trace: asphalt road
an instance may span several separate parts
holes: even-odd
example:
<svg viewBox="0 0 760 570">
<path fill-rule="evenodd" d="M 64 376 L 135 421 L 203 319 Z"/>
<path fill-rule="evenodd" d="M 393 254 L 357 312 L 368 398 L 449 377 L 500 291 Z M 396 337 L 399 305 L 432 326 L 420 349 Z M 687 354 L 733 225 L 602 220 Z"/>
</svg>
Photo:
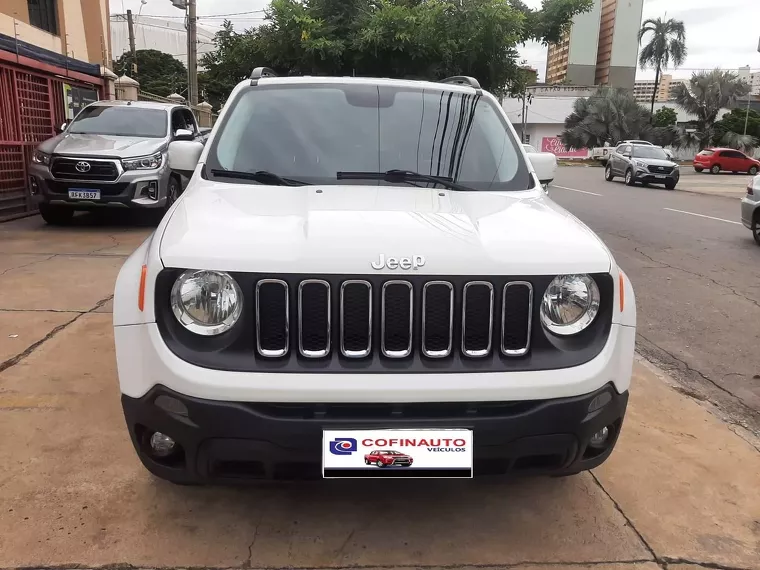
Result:
<svg viewBox="0 0 760 570">
<path fill-rule="evenodd" d="M 584 222 L 604 240 L 634 285 L 638 308 L 638 352 L 669 372 L 679 381 L 684 392 L 696 398 L 713 402 L 733 420 L 756 434 L 760 433 L 760 249 L 740 220 L 739 200 L 735 197 L 705 195 L 684 191 L 668 191 L 661 187 L 627 187 L 621 181 L 605 182 L 602 168 L 566 167 L 560 169 L 550 192 L 552 198 Z M 678 187 L 684 190 L 697 188 L 708 176 L 685 172 Z M 713 177 L 729 186 L 742 186 L 749 177 Z"/>
</svg>

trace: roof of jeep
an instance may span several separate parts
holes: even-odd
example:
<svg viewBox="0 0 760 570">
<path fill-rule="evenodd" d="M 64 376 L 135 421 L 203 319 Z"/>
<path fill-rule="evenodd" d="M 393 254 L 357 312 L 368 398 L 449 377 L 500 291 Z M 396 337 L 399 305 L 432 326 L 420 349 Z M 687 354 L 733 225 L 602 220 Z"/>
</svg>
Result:
<svg viewBox="0 0 760 570">
<path fill-rule="evenodd" d="M 186 107 L 186 105 L 175 103 L 168 103 L 149 101 L 132 101 L 110 100 L 100 100 L 102 101 L 93 102 L 91 106 L 125 106 L 147 109 L 151 109 L 170 110 L 176 107 Z"/>
<path fill-rule="evenodd" d="M 429 89 L 468 93 L 475 91 L 474 87 L 464 84 L 449 83 L 421 80 L 362 77 L 295 76 L 282 77 L 276 76 L 263 76 L 258 79 L 258 85 L 282 85 L 305 84 L 327 84 L 382 85 L 405 87 L 420 89 Z M 250 84 L 250 78 L 240 83 Z"/>
</svg>

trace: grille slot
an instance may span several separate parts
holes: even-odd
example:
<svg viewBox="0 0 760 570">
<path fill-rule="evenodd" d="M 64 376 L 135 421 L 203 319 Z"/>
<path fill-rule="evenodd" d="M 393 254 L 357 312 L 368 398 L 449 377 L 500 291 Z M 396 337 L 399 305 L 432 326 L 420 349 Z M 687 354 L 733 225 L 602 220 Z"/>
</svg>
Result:
<svg viewBox="0 0 760 570">
<path fill-rule="evenodd" d="M 471 281 L 464 286 L 463 295 L 462 322 L 462 353 L 469 357 L 485 357 L 491 352 L 493 326 L 493 313 L 494 295 L 493 286 L 490 282 L 482 281 Z"/>
<path fill-rule="evenodd" d="M 56 178 L 74 180 L 85 180 L 111 182 L 116 180 L 119 175 L 118 169 L 114 162 L 82 158 L 73 159 L 71 158 L 62 158 L 54 157 L 51 167 L 51 173 Z M 81 172 L 76 169 L 77 163 L 87 163 L 90 168 L 85 172 Z"/>
<path fill-rule="evenodd" d="M 648 171 L 652 173 L 663 174 L 669 174 L 673 172 L 673 167 L 669 166 L 648 165 Z"/>
<path fill-rule="evenodd" d="M 444 281 L 432 281 L 425 284 L 423 288 L 422 313 L 422 353 L 426 356 L 432 358 L 442 358 L 451 354 L 453 339 L 454 289 L 451 283 Z"/>
<path fill-rule="evenodd" d="M 256 321 L 257 349 L 260 355 L 266 357 L 280 357 L 288 354 L 289 344 L 289 310 L 288 285 L 285 281 L 274 279 L 265 279 L 259 281 L 256 286 Z"/>
<path fill-rule="evenodd" d="M 525 281 L 515 281 L 506 284 L 503 291 L 501 327 L 501 351 L 507 356 L 524 356 L 530 348 L 530 342 L 532 318 L 533 290 L 532 283 Z"/>
<path fill-rule="evenodd" d="M 402 358 L 410 355 L 412 348 L 413 304 L 413 287 L 408 281 L 392 280 L 383 284 L 381 306 L 381 349 L 384 356 L 391 358 Z"/>
<path fill-rule="evenodd" d="M 299 351 L 302 356 L 309 358 L 321 358 L 327 356 L 330 351 L 330 316 L 331 312 L 330 295 L 330 286 L 327 281 L 312 279 L 303 281 L 299 284 L 298 293 L 298 315 Z"/>
<path fill-rule="evenodd" d="M 362 280 L 349 280 L 343 282 L 341 286 L 340 299 L 340 343 L 341 353 L 347 358 L 363 358 L 370 354 L 372 342 L 372 287 L 369 282 Z"/>
</svg>

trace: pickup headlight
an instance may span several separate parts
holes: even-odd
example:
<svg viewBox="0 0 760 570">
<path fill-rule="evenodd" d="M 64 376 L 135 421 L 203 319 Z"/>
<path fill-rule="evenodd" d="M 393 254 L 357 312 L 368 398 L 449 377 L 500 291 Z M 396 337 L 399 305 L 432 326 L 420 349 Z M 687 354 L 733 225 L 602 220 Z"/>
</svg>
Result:
<svg viewBox="0 0 760 570">
<path fill-rule="evenodd" d="M 223 272 L 200 270 L 188 270 L 181 274 L 173 285 L 170 298 L 172 310 L 178 321 L 188 330 L 199 335 L 208 336 L 219 335 L 233 327 L 242 313 L 243 297 L 239 284 L 228 274 Z"/>
<path fill-rule="evenodd" d="M 583 274 L 563 275 L 555 277 L 548 287 L 543 297 L 540 310 L 540 318 L 544 327 L 554 334 L 565 336 L 577 334 L 587 328 L 593 321 L 599 312 L 600 302 L 600 294 L 598 286 L 591 276 Z"/>
<path fill-rule="evenodd" d="M 162 156 L 161 152 L 159 152 L 149 156 L 129 159 L 125 159 L 121 160 L 124 170 L 152 170 L 160 167 L 162 163 Z"/>
<path fill-rule="evenodd" d="M 50 155 L 37 150 L 35 150 L 32 155 L 32 163 L 40 164 L 48 166 L 50 163 Z"/>
</svg>

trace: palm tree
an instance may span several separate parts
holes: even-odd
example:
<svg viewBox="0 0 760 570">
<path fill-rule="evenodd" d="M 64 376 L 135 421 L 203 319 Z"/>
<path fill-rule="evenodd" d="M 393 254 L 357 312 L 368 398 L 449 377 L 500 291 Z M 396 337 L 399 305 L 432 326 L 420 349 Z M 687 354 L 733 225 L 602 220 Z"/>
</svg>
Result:
<svg viewBox="0 0 760 570">
<path fill-rule="evenodd" d="M 559 137 L 567 147 L 576 149 L 600 147 L 607 143 L 613 145 L 624 139 L 639 139 L 650 135 L 649 114 L 645 108 L 638 104 L 630 90 L 604 87 L 598 90 L 593 97 L 577 99 L 574 104 L 573 111 L 565 120 L 565 128 Z"/>
<path fill-rule="evenodd" d="M 721 110 L 733 105 L 739 98 L 747 95 L 751 89 L 749 84 L 739 78 L 737 74 L 719 69 L 710 71 L 694 73 L 688 83 L 676 87 L 674 91 L 675 102 L 688 113 L 696 117 L 696 125 L 697 129 L 695 135 L 701 150 L 709 145 L 714 135 L 713 126 Z"/>
<path fill-rule="evenodd" d="M 641 50 L 639 57 L 639 66 L 644 69 L 650 66 L 655 69 L 655 82 L 652 96 L 650 113 L 654 114 L 654 106 L 662 70 L 667 69 L 672 62 L 674 68 L 683 64 L 687 51 L 685 43 L 685 28 L 682 21 L 671 19 L 664 21 L 659 17 L 655 19 L 648 19 L 644 21 L 638 35 L 639 44 L 647 33 L 652 33 L 650 40 Z"/>
</svg>

